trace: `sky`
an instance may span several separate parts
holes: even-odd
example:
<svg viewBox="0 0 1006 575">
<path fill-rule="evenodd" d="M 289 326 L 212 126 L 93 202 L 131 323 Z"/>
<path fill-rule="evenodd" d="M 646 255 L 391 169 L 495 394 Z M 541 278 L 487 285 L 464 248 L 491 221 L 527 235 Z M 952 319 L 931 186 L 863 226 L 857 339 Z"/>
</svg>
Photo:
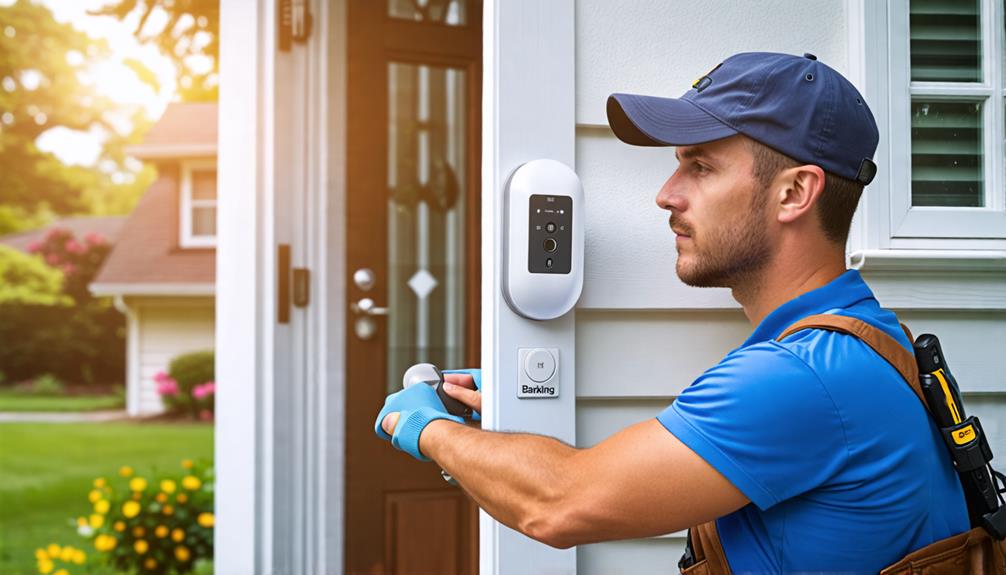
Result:
<svg viewBox="0 0 1006 575">
<path fill-rule="evenodd" d="M 139 17 L 132 16 L 124 22 L 111 17 L 91 16 L 86 11 L 98 9 L 113 0 L 42 0 L 59 22 L 68 22 L 91 37 L 103 39 L 108 43 L 111 54 L 110 59 L 97 65 L 92 71 L 98 91 L 116 101 L 129 105 L 142 105 L 150 119 L 157 120 L 176 92 L 175 71 L 171 61 L 160 53 L 156 46 L 139 44 L 131 33 Z M 98 157 L 103 137 L 98 130 L 86 133 L 54 127 L 40 136 L 37 143 L 40 149 L 50 151 L 64 162 L 70 164 L 93 165 Z M 130 58 L 142 61 L 156 76 L 161 88 L 160 93 L 155 93 L 153 89 L 139 80 L 122 61 Z M 167 15 L 159 11 L 153 14 L 146 25 L 152 29 L 163 25 Z M 14 0 L 0 0 L 0 4 L 9 5 Z"/>
</svg>

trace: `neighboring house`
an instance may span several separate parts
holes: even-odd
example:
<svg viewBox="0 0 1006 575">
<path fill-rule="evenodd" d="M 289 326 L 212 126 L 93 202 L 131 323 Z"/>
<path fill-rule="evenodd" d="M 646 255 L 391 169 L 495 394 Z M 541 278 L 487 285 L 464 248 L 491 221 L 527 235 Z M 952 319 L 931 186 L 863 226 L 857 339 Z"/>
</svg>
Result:
<svg viewBox="0 0 1006 575">
<path fill-rule="evenodd" d="M 442 482 L 437 467 L 412 461 L 373 437 L 373 420 L 386 393 L 399 387 L 402 366 L 427 359 L 448 367 L 482 365 L 485 428 L 538 432 L 585 447 L 661 411 L 695 378 L 744 340 L 753 329 L 727 290 L 689 288 L 676 279 L 674 239 L 653 197 L 677 165 L 672 148 L 633 148 L 616 140 L 605 122 L 605 100 L 612 91 L 676 96 L 729 55 L 743 51 L 809 52 L 849 77 L 865 95 L 880 125 L 879 174 L 864 194 L 847 248 L 850 265 L 860 268 L 882 304 L 893 309 L 917 333 L 939 334 L 972 411 L 981 416 L 995 451 L 1006 454 L 1006 219 L 1002 2 L 643 0 L 564 0 L 424 1 L 309 0 L 282 14 L 269 0 L 221 2 L 221 206 L 218 273 L 215 569 L 222 574 L 378 572 L 474 573 L 644 573 L 673 571 L 684 544 L 684 533 L 556 550 L 530 540 L 471 508 L 465 497 Z M 503 190 L 514 168 L 536 158 L 554 158 L 576 169 L 586 191 L 584 285 L 577 309 L 556 320 L 538 322 L 517 316 L 503 299 Z M 515 394 L 521 347 L 558 349 L 558 399 L 523 400 Z"/>
<path fill-rule="evenodd" d="M 57 229 L 64 229 L 70 231 L 77 239 L 82 239 L 91 234 L 97 234 L 104 238 L 109 244 L 113 244 L 117 241 L 121 229 L 127 218 L 123 216 L 79 216 L 60 219 L 43 228 L 22 232 L 10 234 L 0 237 L 0 244 L 6 245 L 26 253 L 30 253 L 29 248 L 32 244 L 41 243 L 50 230 Z"/>
<path fill-rule="evenodd" d="M 117 307 L 127 316 L 127 412 L 133 416 L 159 413 L 164 409 L 153 378 L 157 372 L 167 370 L 170 360 L 180 353 L 214 348 L 214 304 L 216 221 L 216 162 L 217 104 L 170 104 L 142 143 L 126 150 L 139 159 L 156 163 L 159 177 L 145 193 L 123 226 L 117 242 L 90 287 L 95 296 L 113 296 Z"/>
</svg>

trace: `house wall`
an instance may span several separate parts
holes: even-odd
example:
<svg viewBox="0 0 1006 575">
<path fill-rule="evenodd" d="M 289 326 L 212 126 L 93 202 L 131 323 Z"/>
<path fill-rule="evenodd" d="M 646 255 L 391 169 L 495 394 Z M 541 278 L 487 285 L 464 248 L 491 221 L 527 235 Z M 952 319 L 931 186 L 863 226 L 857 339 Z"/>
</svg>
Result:
<svg viewBox="0 0 1006 575">
<path fill-rule="evenodd" d="M 849 54 L 859 53 L 849 42 L 847 3 L 832 0 L 739 2 L 719 0 L 668 3 L 663 0 L 578 0 L 576 7 L 576 170 L 583 182 L 587 204 L 585 286 L 576 314 L 576 441 L 579 446 L 591 446 L 624 427 L 655 416 L 687 385 L 745 339 L 753 329 L 727 290 L 688 288 L 675 277 L 675 241 L 667 226 L 667 214 L 653 203 L 658 189 L 677 166 L 671 148 L 634 148 L 618 141 L 607 126 L 604 103 L 611 92 L 631 92 L 678 97 L 693 81 L 731 54 L 743 51 L 811 52 L 837 70 L 850 76 Z M 967 392 L 968 408 L 982 417 L 995 449 L 1006 453 L 1006 430 L 1000 430 L 1006 361 L 996 349 L 1006 337 L 1006 313 L 952 309 L 926 309 L 904 284 L 887 276 L 877 294 L 882 305 L 891 306 L 916 334 L 929 330 L 941 336 L 955 372 Z M 661 572 L 673 570 L 684 546 L 684 533 L 648 539 L 579 546 L 578 573 Z"/>
<path fill-rule="evenodd" d="M 164 412 L 163 402 L 157 392 L 153 376 L 160 371 L 167 371 L 170 361 L 179 354 L 210 349 L 214 349 L 215 321 L 213 299 L 206 297 L 175 299 L 152 298 L 127 300 L 127 305 L 136 313 L 137 321 L 136 336 L 135 357 L 130 357 L 128 361 L 137 361 L 137 381 L 131 383 L 127 392 L 127 405 L 130 415 L 147 415 Z"/>
</svg>

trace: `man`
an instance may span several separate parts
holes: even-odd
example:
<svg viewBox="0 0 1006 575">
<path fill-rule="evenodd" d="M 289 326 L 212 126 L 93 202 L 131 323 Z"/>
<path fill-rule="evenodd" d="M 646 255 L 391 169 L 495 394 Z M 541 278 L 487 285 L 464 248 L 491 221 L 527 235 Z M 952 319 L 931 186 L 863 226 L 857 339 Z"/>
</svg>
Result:
<svg viewBox="0 0 1006 575">
<path fill-rule="evenodd" d="M 864 320 L 912 349 L 894 314 L 880 307 L 857 271 L 845 269 L 844 249 L 853 213 L 864 186 L 873 178 L 878 129 L 862 96 L 845 78 L 810 55 L 747 53 L 733 56 L 705 75 L 681 99 L 615 94 L 608 101 L 608 120 L 616 136 L 631 145 L 674 146 L 679 165 L 657 194 L 657 204 L 670 212 L 669 226 L 676 235 L 677 275 L 687 284 L 698 287 L 729 287 L 755 330 L 745 342 L 693 382 L 674 403 L 654 419 L 632 426 L 589 449 L 576 449 L 549 438 L 526 434 L 485 432 L 453 422 L 428 386 L 415 386 L 390 397 L 376 424 L 378 433 L 415 456 L 431 458 L 455 478 L 483 509 L 508 526 L 555 547 L 669 533 L 714 519 L 732 572 L 816 572 L 875 573 L 915 549 L 969 528 L 962 491 L 942 441 L 921 402 L 895 368 L 853 335 L 811 328 L 776 342 L 783 329 L 811 314 L 834 313 Z M 478 373 L 447 375 L 447 393 L 479 411 Z"/>
</svg>

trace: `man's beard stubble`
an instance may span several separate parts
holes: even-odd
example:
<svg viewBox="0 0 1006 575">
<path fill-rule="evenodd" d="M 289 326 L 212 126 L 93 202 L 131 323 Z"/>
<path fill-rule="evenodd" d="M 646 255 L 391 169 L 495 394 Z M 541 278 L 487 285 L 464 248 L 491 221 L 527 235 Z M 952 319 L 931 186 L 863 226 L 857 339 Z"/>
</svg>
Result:
<svg viewBox="0 0 1006 575">
<path fill-rule="evenodd" d="M 693 287 L 724 287 L 749 291 L 753 286 L 748 285 L 753 281 L 757 282 L 761 271 L 772 258 L 765 227 L 765 212 L 769 196 L 765 188 L 753 193 L 750 208 L 739 222 L 703 228 L 698 242 L 694 236 L 695 230 L 689 226 L 683 226 L 671 215 L 670 224 L 673 229 L 681 230 L 692 238 L 690 258 L 692 265 L 684 268 L 680 254 L 676 264 L 676 272 L 683 283 Z"/>
</svg>

